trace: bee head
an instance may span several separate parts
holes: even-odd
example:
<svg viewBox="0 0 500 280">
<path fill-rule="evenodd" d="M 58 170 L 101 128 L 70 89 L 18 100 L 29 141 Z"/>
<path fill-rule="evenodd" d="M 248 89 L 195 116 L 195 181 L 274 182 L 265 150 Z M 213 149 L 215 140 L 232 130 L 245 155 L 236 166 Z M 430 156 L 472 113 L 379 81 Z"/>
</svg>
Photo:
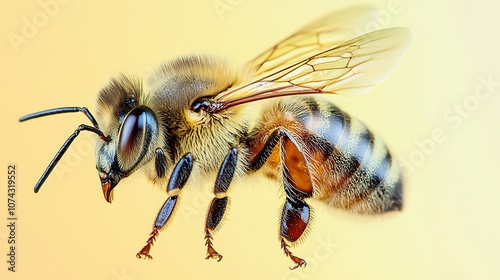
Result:
<svg viewBox="0 0 500 280">
<path fill-rule="evenodd" d="M 128 176 L 152 159 L 158 138 L 159 128 L 156 115 L 149 107 L 145 106 L 141 97 L 141 83 L 123 76 L 119 79 L 113 79 L 110 84 L 100 92 L 97 105 L 98 119 L 102 120 L 101 130 L 109 137 L 108 141 L 99 141 L 96 146 L 96 167 L 98 171 L 104 196 L 107 202 L 111 202 L 113 198 L 113 190 L 121 179 Z"/>
<path fill-rule="evenodd" d="M 146 106 L 147 100 L 141 96 L 142 89 L 140 81 L 129 79 L 125 75 L 117 79 L 113 79 L 109 85 L 100 91 L 97 106 L 97 120 L 86 107 L 63 107 L 50 109 L 26 115 L 20 118 L 20 122 L 51 115 L 64 113 L 83 112 L 93 125 L 81 124 L 69 137 L 61 147 L 47 167 L 34 187 L 34 191 L 38 192 L 45 181 L 71 144 L 82 131 L 89 131 L 98 135 L 101 140 L 96 145 L 97 168 L 106 201 L 111 202 L 113 197 L 113 190 L 121 179 L 128 176 L 152 159 L 159 141 L 159 128 L 157 118 L 153 110 Z"/>
</svg>

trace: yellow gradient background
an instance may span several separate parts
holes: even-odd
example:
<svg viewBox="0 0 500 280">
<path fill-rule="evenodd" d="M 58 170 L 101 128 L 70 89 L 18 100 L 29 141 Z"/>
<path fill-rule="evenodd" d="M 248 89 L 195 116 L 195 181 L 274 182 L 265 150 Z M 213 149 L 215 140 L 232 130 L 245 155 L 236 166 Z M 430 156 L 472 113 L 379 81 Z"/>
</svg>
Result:
<svg viewBox="0 0 500 280">
<path fill-rule="evenodd" d="M 188 279 L 430 279 L 440 280 L 500 279 L 499 175 L 500 167 L 500 72 L 498 4 L 488 1 L 420 1 L 398 0 L 362 1 L 249 1 L 245 0 L 145 1 L 138 2 L 69 0 L 57 5 L 48 16 L 41 5 L 49 0 L 26 0 L 0 4 L 0 65 L 1 103 L 0 187 L 0 279 L 95 279 L 99 280 Z M 415 34 L 414 44 L 401 65 L 386 81 L 362 97 L 331 97 L 346 111 L 363 121 L 390 146 L 394 156 L 406 162 L 405 207 L 403 212 L 374 217 L 365 217 L 344 212 L 313 202 L 315 220 L 308 237 L 292 251 L 309 262 L 308 267 L 291 272 L 289 259 L 283 255 L 278 242 L 278 219 L 283 197 L 278 187 L 257 181 L 231 189 L 232 207 L 223 229 L 215 235 L 215 247 L 225 258 L 220 262 L 206 261 L 203 234 L 204 215 L 211 197 L 210 190 L 188 186 L 183 190 L 179 211 L 168 229 L 162 233 L 152 251 L 153 261 L 138 260 L 135 256 L 146 240 L 157 212 L 167 197 L 164 191 L 151 187 L 140 175 L 124 180 L 115 190 L 115 201 L 109 205 L 103 198 L 95 167 L 93 135 L 82 132 L 38 195 L 33 193 L 33 186 L 59 147 L 79 123 L 89 123 L 82 114 L 59 115 L 19 124 L 18 118 L 28 113 L 61 106 L 86 106 L 94 111 L 96 93 L 113 76 L 121 72 L 143 76 L 163 62 L 181 55 L 208 53 L 225 57 L 229 61 L 248 61 L 307 23 L 328 13 L 357 4 L 372 4 L 381 27 L 409 26 Z M 17 264 L 15 273 L 7 271 L 7 166 L 10 162 L 17 165 Z M 11 36 L 21 36 L 27 21 L 33 22 L 33 16 L 39 25 L 22 43 L 12 44 Z M 397 11 L 386 18 L 388 7 L 397 7 Z M 481 80 L 494 81 L 488 91 Z"/>
</svg>

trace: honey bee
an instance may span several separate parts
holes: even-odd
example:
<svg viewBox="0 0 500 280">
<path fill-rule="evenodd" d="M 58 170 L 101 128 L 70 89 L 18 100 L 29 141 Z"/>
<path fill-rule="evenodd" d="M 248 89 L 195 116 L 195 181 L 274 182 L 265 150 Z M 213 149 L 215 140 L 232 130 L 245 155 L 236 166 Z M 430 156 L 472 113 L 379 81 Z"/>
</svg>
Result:
<svg viewBox="0 0 500 280">
<path fill-rule="evenodd" d="M 375 31 L 347 40 L 354 24 L 368 11 L 359 8 L 340 11 L 312 23 L 260 55 L 240 70 L 233 69 L 219 59 L 205 56 L 182 57 L 162 65 L 144 81 L 123 75 L 116 77 L 98 93 L 96 119 L 86 107 L 62 107 L 22 116 L 21 121 L 54 114 L 73 112 L 83 112 L 92 124 L 81 124 L 62 146 L 48 166 L 35 186 L 37 192 L 75 138 L 84 130 L 100 136 L 96 146 L 96 164 L 105 200 L 112 203 L 114 190 L 120 181 L 137 171 L 143 171 L 151 181 L 165 189 L 169 197 L 159 211 L 145 246 L 137 253 L 137 257 L 151 259 L 150 251 L 160 232 L 172 218 L 181 191 L 186 184 L 193 187 L 203 181 L 213 180 L 213 198 L 208 208 L 205 225 L 206 259 L 222 260 L 222 256 L 214 248 L 213 239 L 228 208 L 228 189 L 237 181 L 244 181 L 249 174 L 257 172 L 274 179 L 287 196 L 283 205 L 279 234 L 281 249 L 293 262 L 293 269 L 306 266 L 306 261 L 290 252 L 290 246 L 303 237 L 311 218 L 311 209 L 307 201 L 314 198 L 335 207 L 359 213 L 373 214 L 402 209 L 402 177 L 397 164 L 382 141 L 376 137 L 361 123 L 321 96 L 327 94 L 341 94 L 350 95 L 363 93 L 382 81 L 397 67 L 412 41 L 412 32 L 406 28 L 391 28 Z"/>
</svg>

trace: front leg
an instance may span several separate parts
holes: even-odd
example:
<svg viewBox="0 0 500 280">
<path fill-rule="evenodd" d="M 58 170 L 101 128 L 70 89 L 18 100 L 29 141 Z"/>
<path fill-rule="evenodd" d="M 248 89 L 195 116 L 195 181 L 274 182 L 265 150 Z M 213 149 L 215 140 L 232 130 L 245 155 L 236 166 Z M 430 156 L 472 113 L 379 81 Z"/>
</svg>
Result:
<svg viewBox="0 0 500 280">
<path fill-rule="evenodd" d="M 207 249 L 206 259 L 217 259 L 218 262 L 222 259 L 222 255 L 217 252 L 213 247 L 213 232 L 218 228 L 227 208 L 229 201 L 229 197 L 227 197 L 227 191 L 234 175 L 236 167 L 238 150 L 232 147 L 229 151 L 221 165 L 215 182 L 214 191 L 215 199 L 214 197 L 211 203 L 207 215 L 205 227 L 205 242 Z"/>
<path fill-rule="evenodd" d="M 192 171 L 193 163 L 192 155 L 187 152 L 179 161 L 174 168 L 168 183 L 167 190 L 169 197 L 160 210 L 155 220 L 152 232 L 150 234 L 145 246 L 136 254 L 137 258 L 142 258 L 153 259 L 149 252 L 160 231 L 165 227 L 172 216 L 173 213 L 178 200 L 178 195 L 180 191 L 184 186 Z"/>
</svg>

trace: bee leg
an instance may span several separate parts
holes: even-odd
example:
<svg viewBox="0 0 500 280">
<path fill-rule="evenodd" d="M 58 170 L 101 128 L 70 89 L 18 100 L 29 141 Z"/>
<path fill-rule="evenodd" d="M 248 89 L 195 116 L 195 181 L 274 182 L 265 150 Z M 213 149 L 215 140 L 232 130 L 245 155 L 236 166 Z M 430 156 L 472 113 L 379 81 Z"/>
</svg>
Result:
<svg viewBox="0 0 500 280">
<path fill-rule="evenodd" d="M 250 171 L 256 171 L 260 169 L 266 162 L 271 154 L 273 150 L 279 142 L 281 138 L 285 135 L 285 130 L 278 128 L 271 133 L 263 147 L 254 157 L 251 161 L 250 164 Z"/>
<path fill-rule="evenodd" d="M 165 176 L 167 167 L 167 160 L 162 148 L 157 148 L 155 151 L 155 170 L 158 178 L 162 178 Z"/>
<path fill-rule="evenodd" d="M 266 162 L 278 143 L 280 143 L 282 166 L 282 178 L 286 195 L 286 201 L 283 208 L 280 232 L 281 247 L 286 255 L 296 264 L 292 269 L 303 267 L 307 265 L 306 261 L 296 256 L 288 249 L 289 245 L 287 241 L 291 243 L 295 242 L 302 236 L 306 229 L 310 219 L 310 207 L 303 199 L 313 196 L 313 185 L 310 174 L 308 161 L 296 139 L 284 128 L 278 128 L 270 133 L 261 150 L 257 152 L 250 162 L 250 171 L 255 171 L 261 168 Z"/>
<path fill-rule="evenodd" d="M 205 244 L 207 247 L 206 259 L 217 259 L 219 262 L 223 257 L 213 247 L 213 232 L 218 229 L 228 205 L 229 199 L 227 195 L 227 191 L 233 177 L 236 167 L 238 150 L 235 148 L 231 148 L 221 164 L 215 183 L 214 191 L 215 197 L 211 202 L 207 215 L 205 227 Z"/>
<path fill-rule="evenodd" d="M 285 130 L 284 136 L 282 138 L 281 146 L 283 181 L 285 193 L 287 198 L 283 207 L 281 224 L 280 228 L 281 242 L 281 247 L 286 255 L 295 263 L 294 267 L 289 269 L 295 269 L 299 267 L 304 267 L 307 265 L 306 261 L 292 254 L 285 239 L 290 242 L 296 242 L 304 233 L 310 221 L 310 206 L 303 200 L 313 196 L 313 185 L 309 169 L 309 164 L 303 151 L 295 138 Z"/>
<path fill-rule="evenodd" d="M 289 269 L 293 270 L 299 267 L 305 267 L 307 264 L 305 260 L 294 255 L 288 248 L 289 246 L 285 240 L 292 242 L 297 241 L 304 232 L 307 227 L 310 217 L 310 209 L 306 202 L 300 199 L 296 200 L 292 200 L 291 198 L 287 197 L 286 201 L 283 208 L 280 231 L 281 247 L 286 255 L 295 263 L 295 266 Z"/>
<path fill-rule="evenodd" d="M 160 231 L 165 228 L 173 213 L 178 200 L 178 195 L 180 191 L 184 186 L 192 170 L 193 164 L 192 154 L 187 153 L 177 163 L 172 172 L 167 188 L 168 198 L 160 210 L 155 220 L 152 232 L 151 232 L 146 244 L 136 255 L 137 258 L 142 258 L 153 259 L 149 252 L 155 241 Z"/>
</svg>

